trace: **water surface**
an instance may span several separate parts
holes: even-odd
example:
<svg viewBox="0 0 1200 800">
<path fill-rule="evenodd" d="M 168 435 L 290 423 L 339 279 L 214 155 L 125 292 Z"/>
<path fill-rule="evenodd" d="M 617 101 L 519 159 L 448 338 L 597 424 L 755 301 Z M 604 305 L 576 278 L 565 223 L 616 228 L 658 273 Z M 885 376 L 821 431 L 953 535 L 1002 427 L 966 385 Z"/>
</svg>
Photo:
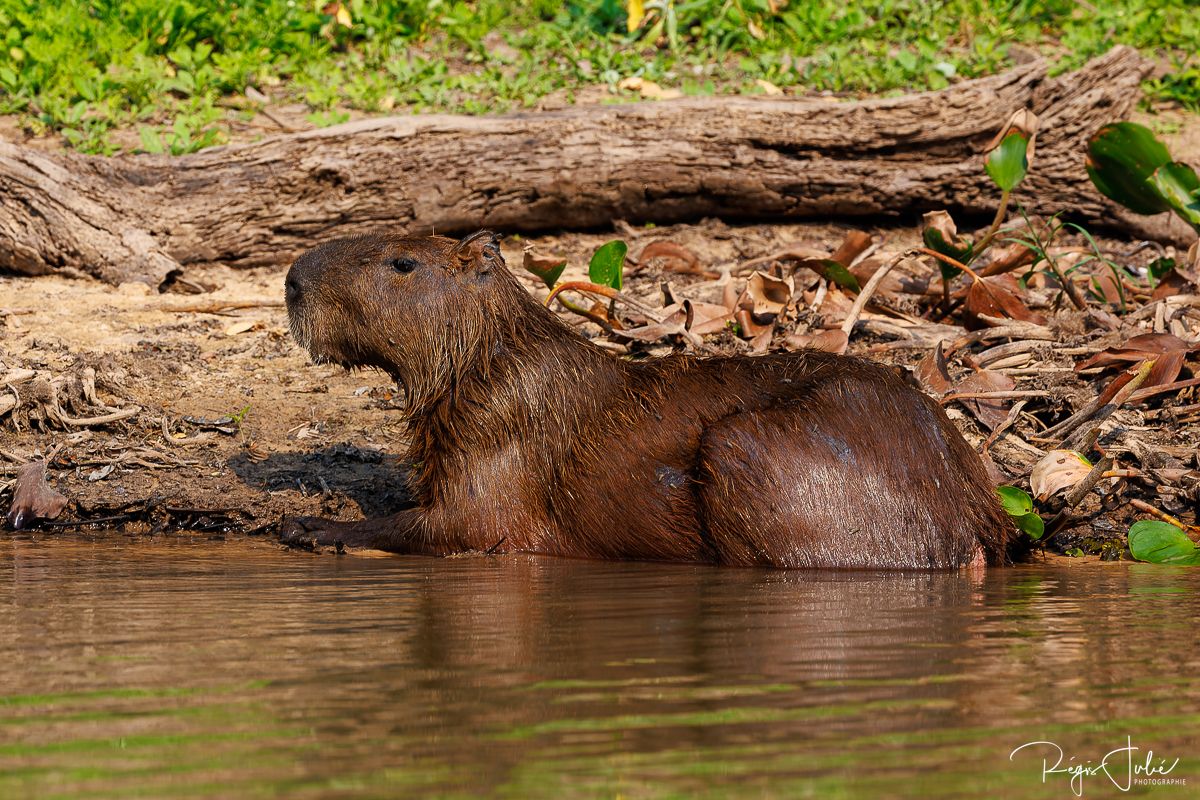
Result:
<svg viewBox="0 0 1200 800">
<path fill-rule="evenodd" d="M 1182 759 L 1169 776 L 1187 785 L 1134 785 L 1130 794 L 1188 798 L 1200 787 L 1200 657 L 1197 653 L 1200 571 L 1139 565 L 1027 566 L 972 575 L 780 572 L 512 557 L 444 559 L 314 556 L 246 542 L 132 540 L 115 534 L 97 541 L 48 537 L 0 540 L 0 797 L 623 797 L 1072 797 L 1066 775 L 1041 776 L 1046 745 L 1009 756 L 1025 741 L 1052 740 L 1080 764 L 1132 742 L 1135 762 Z M 1084 777 L 1084 797 L 1125 797 L 1107 777 Z M 1126 780 L 1126 758 L 1118 753 L 1113 777 Z"/>
</svg>

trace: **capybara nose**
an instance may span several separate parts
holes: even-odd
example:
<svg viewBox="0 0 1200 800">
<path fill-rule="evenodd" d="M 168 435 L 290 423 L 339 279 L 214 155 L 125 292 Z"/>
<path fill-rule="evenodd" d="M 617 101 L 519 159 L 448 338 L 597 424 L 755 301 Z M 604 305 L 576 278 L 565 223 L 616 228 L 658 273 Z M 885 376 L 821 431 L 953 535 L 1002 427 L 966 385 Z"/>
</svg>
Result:
<svg viewBox="0 0 1200 800">
<path fill-rule="evenodd" d="M 288 274 L 285 283 L 285 297 L 286 301 L 289 306 L 295 304 L 299 299 L 302 292 L 301 283 L 293 271 Z"/>
</svg>

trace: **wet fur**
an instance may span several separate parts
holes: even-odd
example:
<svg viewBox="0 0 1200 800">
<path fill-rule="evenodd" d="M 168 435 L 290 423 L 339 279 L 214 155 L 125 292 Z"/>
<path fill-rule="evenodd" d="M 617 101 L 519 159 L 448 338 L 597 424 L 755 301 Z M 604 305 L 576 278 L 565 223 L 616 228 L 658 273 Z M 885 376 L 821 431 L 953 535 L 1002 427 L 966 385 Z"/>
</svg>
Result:
<svg viewBox="0 0 1200 800">
<path fill-rule="evenodd" d="M 304 520 L 298 530 L 325 541 L 439 555 L 470 551 L 523 551 L 592 558 L 673 560 L 785 567 L 945 568 L 968 565 L 983 552 L 991 563 L 1003 562 L 1013 527 L 997 503 L 981 462 L 937 406 L 890 370 L 865 360 L 811 351 L 762 357 L 699 358 L 683 355 L 640 362 L 618 360 L 578 335 L 532 298 L 505 267 L 493 236 L 481 233 L 460 242 L 442 237 L 363 236 L 322 245 L 299 258 L 288 276 L 288 307 L 294 336 L 317 360 L 384 369 L 405 388 L 412 436 L 413 490 L 418 506 L 390 517 L 350 525 Z"/>
</svg>

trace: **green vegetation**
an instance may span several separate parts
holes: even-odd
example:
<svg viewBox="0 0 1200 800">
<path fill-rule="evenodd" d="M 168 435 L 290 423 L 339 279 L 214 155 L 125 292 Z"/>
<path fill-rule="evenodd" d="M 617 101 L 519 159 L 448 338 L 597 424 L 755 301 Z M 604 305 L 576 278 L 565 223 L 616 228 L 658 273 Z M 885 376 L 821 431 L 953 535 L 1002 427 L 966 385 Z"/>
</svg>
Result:
<svg viewBox="0 0 1200 800">
<path fill-rule="evenodd" d="M 1087 169 L 1093 184 L 1108 197 L 1139 214 L 1155 214 L 1171 210 L 1200 233 L 1200 178 L 1190 166 L 1172 160 L 1168 149 L 1146 127 L 1130 122 L 1120 122 L 1104 126 L 1089 142 Z"/>
<path fill-rule="evenodd" d="M 857 93 L 937 88 L 957 79 L 996 71 L 1010 64 L 1009 46 L 1019 44 L 1056 58 L 1056 69 L 1069 69 L 1118 42 L 1135 45 L 1176 67 L 1147 85 L 1151 95 L 1200 109 L 1200 16 L 1190 0 L 1120 0 L 1092 5 L 1066 0 L 883 0 L 869 3 L 781 0 L 656 0 L 644 4 L 645 16 L 631 33 L 625 3 L 615 0 L 580 2 L 462 0 L 317 0 L 41 0 L 0 0 L 0 113 L 15 115 L 36 134 L 57 133 L 81 151 L 105 153 L 126 147 L 180 154 L 225 140 L 230 123 L 251 115 L 264 98 L 305 104 L 315 125 L 345 121 L 351 108 L 374 113 L 409 111 L 491 112 L 528 107 L 552 92 L 569 101 L 589 86 L 633 96 L 617 86 L 623 78 L 638 77 L 687 94 L 772 91 L 777 87 Z M 137 143 L 113 140 L 113 128 L 138 127 Z"/>
<path fill-rule="evenodd" d="M 1182 529 L 1167 522 L 1155 520 L 1143 520 L 1134 524 L 1130 529 L 1128 536 L 1129 546 L 1133 557 L 1138 560 L 1156 563 L 1191 566 L 1200 565 L 1200 551 Z"/>
<path fill-rule="evenodd" d="M 1013 519 L 1018 528 L 1032 539 L 1039 540 L 1044 534 L 1044 521 L 1034 510 L 1033 501 L 1029 494 L 1016 487 L 1010 486 L 1001 486 L 996 489 L 1003 508 Z"/>
</svg>

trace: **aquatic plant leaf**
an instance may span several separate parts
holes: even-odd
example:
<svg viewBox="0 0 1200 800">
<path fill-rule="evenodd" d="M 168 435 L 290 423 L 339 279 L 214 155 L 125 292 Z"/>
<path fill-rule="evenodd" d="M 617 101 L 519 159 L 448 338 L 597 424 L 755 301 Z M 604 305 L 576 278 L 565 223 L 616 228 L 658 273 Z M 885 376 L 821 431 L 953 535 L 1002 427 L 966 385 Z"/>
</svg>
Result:
<svg viewBox="0 0 1200 800">
<path fill-rule="evenodd" d="M 1038 541 L 1044 534 L 1044 522 L 1040 516 L 1033 511 L 1033 503 L 1030 495 L 1017 487 L 1009 486 L 1001 486 L 996 488 L 996 493 L 1000 498 L 1003 509 L 1012 517 L 1019 530 L 1025 533 L 1033 539 Z"/>
<path fill-rule="evenodd" d="M 603 245 L 596 250 L 589 263 L 589 277 L 592 282 L 620 290 L 623 284 L 623 267 L 628 248 L 625 242 L 621 240 L 614 240 Z"/>
<path fill-rule="evenodd" d="M 1033 502 L 1031 496 L 1023 490 L 1013 486 L 1000 486 L 995 490 L 1001 501 L 1002 506 L 1006 512 L 1012 516 L 1020 516 L 1029 513 L 1033 510 Z"/>
<path fill-rule="evenodd" d="M 1200 565 L 1200 551 L 1180 528 L 1163 521 L 1155 520 L 1142 520 L 1131 526 L 1128 536 L 1130 551 L 1136 560 L 1154 563 L 1178 565 Z"/>
<path fill-rule="evenodd" d="M 1097 189 L 1106 196 L 1136 213 L 1150 215 L 1170 210 L 1170 205 L 1155 186 L 1148 182 L 1157 169 L 1172 161 L 1168 150 L 1146 126 L 1128 122 L 1119 122 L 1103 126 L 1089 141 L 1085 166 L 1089 176 Z"/>
<path fill-rule="evenodd" d="M 1027 152 L 1031 139 L 1029 135 L 1019 130 L 1011 130 L 996 147 L 988 154 L 985 166 L 987 173 L 1002 191 L 1012 191 L 1026 176 L 1029 165 Z"/>
<path fill-rule="evenodd" d="M 1200 232 L 1200 180 L 1191 166 L 1178 162 L 1170 162 L 1159 167 L 1148 181 L 1170 206 L 1175 213 Z"/>
</svg>

